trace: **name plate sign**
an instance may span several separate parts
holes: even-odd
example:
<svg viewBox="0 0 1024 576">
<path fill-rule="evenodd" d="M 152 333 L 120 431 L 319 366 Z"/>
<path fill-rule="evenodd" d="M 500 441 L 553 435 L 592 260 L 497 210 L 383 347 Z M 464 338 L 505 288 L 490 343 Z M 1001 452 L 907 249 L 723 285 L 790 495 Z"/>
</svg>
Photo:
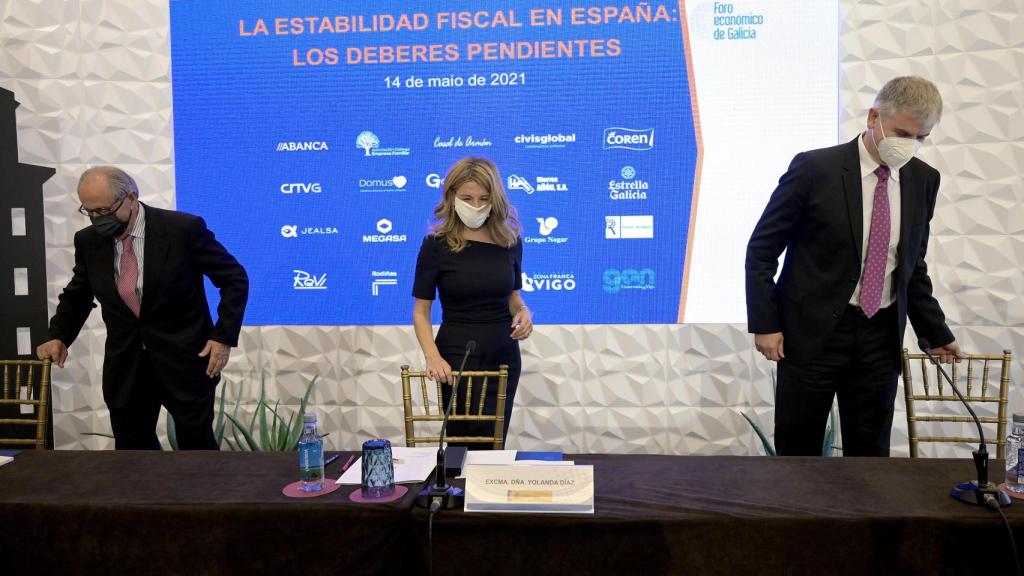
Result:
<svg viewBox="0 0 1024 576">
<path fill-rule="evenodd" d="M 466 471 L 465 512 L 523 512 L 594 513 L 594 501 L 593 465 L 571 466 L 528 466 L 468 465 Z"/>
</svg>

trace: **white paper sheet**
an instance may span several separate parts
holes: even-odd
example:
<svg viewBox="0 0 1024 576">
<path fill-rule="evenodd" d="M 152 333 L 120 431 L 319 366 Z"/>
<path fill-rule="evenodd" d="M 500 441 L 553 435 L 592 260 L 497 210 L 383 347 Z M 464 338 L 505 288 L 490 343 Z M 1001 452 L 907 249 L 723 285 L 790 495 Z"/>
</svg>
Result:
<svg viewBox="0 0 1024 576">
<path fill-rule="evenodd" d="M 395 479 L 396 484 L 407 483 L 416 483 L 425 481 L 433 472 L 437 463 L 436 459 L 437 449 L 432 447 L 420 448 L 398 447 L 392 447 L 392 455 L 394 459 Z M 362 478 L 362 459 L 360 456 L 341 476 L 337 481 L 338 484 L 360 485 Z"/>
</svg>

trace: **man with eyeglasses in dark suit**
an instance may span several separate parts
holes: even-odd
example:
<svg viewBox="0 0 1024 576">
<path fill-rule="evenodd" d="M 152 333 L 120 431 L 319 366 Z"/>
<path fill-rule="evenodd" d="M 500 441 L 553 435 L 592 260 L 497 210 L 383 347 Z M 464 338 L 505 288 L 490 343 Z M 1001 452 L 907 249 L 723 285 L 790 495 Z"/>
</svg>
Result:
<svg viewBox="0 0 1024 576">
<path fill-rule="evenodd" d="M 232 348 L 237 344 L 248 294 L 248 277 L 243 267 L 217 240 L 201 218 L 184 213 L 151 207 L 139 202 L 137 184 L 127 173 L 115 167 L 103 166 L 86 169 L 79 182 L 80 212 L 90 218 L 92 224 L 75 234 L 75 264 L 72 278 L 63 291 L 49 329 L 51 339 L 36 348 L 39 358 L 49 357 L 62 368 L 69 350 L 98 300 L 107 330 L 103 374 L 103 396 L 108 407 L 117 449 L 161 449 L 155 429 L 161 405 L 174 419 L 178 448 L 219 450 L 212 429 L 215 389 Z M 204 276 L 220 290 L 217 323 L 212 322 L 205 291 Z"/>
</svg>

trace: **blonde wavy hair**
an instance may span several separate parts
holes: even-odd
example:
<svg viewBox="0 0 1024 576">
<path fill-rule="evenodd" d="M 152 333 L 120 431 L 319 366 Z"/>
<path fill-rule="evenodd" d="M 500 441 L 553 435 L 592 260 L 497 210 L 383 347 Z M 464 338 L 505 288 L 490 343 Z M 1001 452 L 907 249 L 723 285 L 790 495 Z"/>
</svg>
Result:
<svg viewBox="0 0 1024 576">
<path fill-rule="evenodd" d="M 509 203 L 497 166 L 489 159 L 477 157 L 467 157 L 459 160 L 449 170 L 445 178 L 441 202 L 435 207 L 433 216 L 435 223 L 431 228 L 431 232 L 434 236 L 444 238 L 452 252 L 458 253 L 468 245 L 464 235 L 466 228 L 455 211 L 455 201 L 456 193 L 463 184 L 474 182 L 486 190 L 490 197 L 490 214 L 484 226 L 490 233 L 495 243 L 509 249 L 517 244 L 521 229 L 516 209 Z"/>
</svg>

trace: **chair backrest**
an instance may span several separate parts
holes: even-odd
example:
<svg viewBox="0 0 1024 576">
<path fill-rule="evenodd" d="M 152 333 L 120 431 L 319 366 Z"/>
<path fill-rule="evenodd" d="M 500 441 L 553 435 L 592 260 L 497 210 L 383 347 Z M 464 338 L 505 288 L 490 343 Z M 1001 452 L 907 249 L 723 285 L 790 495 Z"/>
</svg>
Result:
<svg viewBox="0 0 1024 576">
<path fill-rule="evenodd" d="M 904 348 L 903 353 L 903 377 L 911 457 L 917 457 L 919 442 L 980 442 L 977 436 L 918 435 L 917 424 L 923 422 L 931 423 L 942 422 L 970 423 L 973 430 L 973 420 L 969 414 L 965 414 L 957 396 L 924 354 L 911 354 Z M 997 458 L 1002 459 L 1004 455 L 1007 417 L 1006 413 L 1012 352 L 1005 349 L 1001 355 L 985 355 L 971 354 L 959 363 L 944 365 L 947 372 L 967 401 L 973 405 L 980 403 L 996 404 L 996 416 L 979 415 L 988 444 L 997 444 Z M 925 413 L 945 403 L 956 403 L 960 415 Z M 995 438 L 990 436 L 994 424 Z M 930 423 L 928 430 L 938 426 Z"/>
<path fill-rule="evenodd" d="M 453 403 L 449 421 L 494 422 L 494 432 L 492 436 L 455 436 L 447 434 L 447 442 L 491 444 L 494 449 L 503 449 L 506 393 L 508 366 L 503 364 L 495 371 L 463 371 L 459 383 L 458 401 Z M 414 447 L 420 444 L 438 444 L 440 432 L 439 428 L 431 434 L 416 433 L 415 423 L 442 422 L 444 414 L 442 386 L 449 386 L 438 381 L 428 383 L 425 371 L 410 371 L 408 365 L 402 365 L 401 370 L 406 441 L 407 446 Z M 491 385 L 498 387 L 495 413 L 486 413 L 484 400 Z M 413 387 L 418 391 L 417 402 L 413 401 Z M 459 372 L 453 372 L 453 378 L 458 376 Z"/>
<path fill-rule="evenodd" d="M 51 359 L 41 360 L 0 360 L 0 434 L 10 429 L 11 437 L 0 437 L 0 446 L 34 446 L 38 451 L 45 448 L 50 382 Z M 32 428 L 22 435 L 15 432 L 23 428 Z"/>
</svg>

